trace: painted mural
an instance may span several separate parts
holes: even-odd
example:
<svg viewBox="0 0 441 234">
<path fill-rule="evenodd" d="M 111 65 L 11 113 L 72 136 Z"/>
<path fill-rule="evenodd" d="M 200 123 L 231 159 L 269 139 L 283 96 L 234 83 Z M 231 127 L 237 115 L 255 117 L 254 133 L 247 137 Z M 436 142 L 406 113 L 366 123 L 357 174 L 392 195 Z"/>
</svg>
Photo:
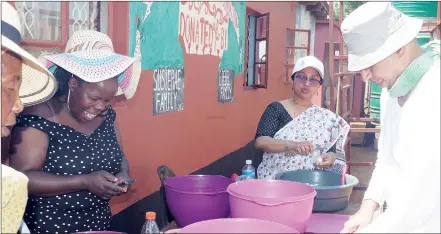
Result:
<svg viewBox="0 0 441 234">
<path fill-rule="evenodd" d="M 238 74 L 243 72 L 243 65 L 245 30 L 245 18 L 246 2 L 240 2 L 162 2 L 149 1 L 145 2 L 130 2 L 129 12 L 129 55 L 141 58 L 143 70 L 152 70 L 158 68 L 172 67 L 173 68 L 184 67 L 184 53 L 205 56 L 216 56 L 220 58 L 219 69 L 229 69 Z M 179 41 L 180 36 L 183 41 L 183 46 Z M 213 79 L 218 78 L 214 74 Z"/>
<path fill-rule="evenodd" d="M 243 72 L 246 6 L 246 2 L 164 2 L 146 1 L 142 2 L 129 2 L 129 55 L 140 59 L 143 70 L 154 70 L 153 115 L 174 111 L 182 111 L 184 106 L 184 71 L 185 65 L 184 54 L 203 56 L 214 56 L 220 59 L 218 74 L 223 74 L 225 70 L 231 71 L 227 74 L 238 74 Z M 233 98 L 231 84 L 221 84 L 220 103 L 232 102 Z M 219 75 L 213 72 L 212 79 L 219 79 Z M 166 88 L 163 84 L 173 84 Z"/>
</svg>

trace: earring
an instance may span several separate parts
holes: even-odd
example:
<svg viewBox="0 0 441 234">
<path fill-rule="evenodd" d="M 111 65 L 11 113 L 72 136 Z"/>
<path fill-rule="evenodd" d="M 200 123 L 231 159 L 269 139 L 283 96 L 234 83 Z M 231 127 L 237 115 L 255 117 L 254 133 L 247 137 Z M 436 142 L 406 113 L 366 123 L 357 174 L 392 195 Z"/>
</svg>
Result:
<svg viewBox="0 0 441 234">
<path fill-rule="evenodd" d="M 70 107 L 70 88 L 68 89 L 68 93 L 66 107 L 69 112 L 71 112 Z"/>
</svg>

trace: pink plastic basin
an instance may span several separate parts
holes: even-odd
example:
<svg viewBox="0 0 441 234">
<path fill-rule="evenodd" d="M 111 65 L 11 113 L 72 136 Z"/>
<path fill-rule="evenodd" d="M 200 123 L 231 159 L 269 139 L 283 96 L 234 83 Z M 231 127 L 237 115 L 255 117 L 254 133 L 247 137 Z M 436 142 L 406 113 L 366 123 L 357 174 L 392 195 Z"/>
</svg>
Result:
<svg viewBox="0 0 441 234">
<path fill-rule="evenodd" d="M 182 229 L 178 229 L 170 230 L 165 233 L 174 233 L 300 233 L 292 228 L 288 226 L 281 224 L 269 221 L 264 220 L 248 219 L 243 219 L 229 218 L 227 219 L 217 219 L 198 222 L 187 226 Z"/>
<path fill-rule="evenodd" d="M 246 180 L 230 184 L 227 190 L 230 196 L 230 209 L 232 218 L 248 218 L 273 221 L 279 223 L 289 226 L 302 233 L 306 230 L 306 222 L 310 217 L 312 213 L 313 203 L 316 193 L 315 189 L 311 186 L 301 183 L 289 181 L 273 180 Z"/>
<path fill-rule="evenodd" d="M 348 219 L 349 221 L 350 216 L 346 215 L 332 214 L 325 214 L 315 213 L 317 214 L 312 214 L 310 218 L 307 222 L 307 226 L 306 233 L 339 233 L 343 230 L 344 226 L 344 224 Z"/>
</svg>

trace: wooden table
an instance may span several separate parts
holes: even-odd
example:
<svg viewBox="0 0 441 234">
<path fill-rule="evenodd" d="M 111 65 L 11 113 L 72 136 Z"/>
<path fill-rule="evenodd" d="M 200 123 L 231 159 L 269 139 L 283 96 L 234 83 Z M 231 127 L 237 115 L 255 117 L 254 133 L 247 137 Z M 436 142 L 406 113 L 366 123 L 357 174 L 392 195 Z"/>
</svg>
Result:
<svg viewBox="0 0 441 234">
<path fill-rule="evenodd" d="M 360 207 L 360 204 L 358 203 L 356 204 L 350 204 L 343 210 L 335 212 L 330 212 L 333 214 L 350 215 L 352 215 L 356 213 Z M 173 221 L 163 228 L 161 231 L 162 232 L 168 231 L 173 229 L 177 229 L 179 228 L 175 222 L 176 221 Z"/>
</svg>

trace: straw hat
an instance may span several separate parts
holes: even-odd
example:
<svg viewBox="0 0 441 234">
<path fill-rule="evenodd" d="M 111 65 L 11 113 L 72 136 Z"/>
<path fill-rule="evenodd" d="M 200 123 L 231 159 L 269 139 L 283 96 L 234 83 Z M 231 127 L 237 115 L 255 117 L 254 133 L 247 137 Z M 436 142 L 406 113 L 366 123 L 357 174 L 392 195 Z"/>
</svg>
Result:
<svg viewBox="0 0 441 234">
<path fill-rule="evenodd" d="M 34 57 L 29 53 L 20 47 L 21 37 L 21 28 L 18 14 L 15 8 L 7 2 L 2 2 L 1 5 L 2 10 L 1 31 L 2 34 L 1 39 L 1 47 L 13 52 L 22 58 L 23 62 L 22 69 L 22 83 L 19 92 L 21 100 L 24 106 L 34 105 L 48 100 L 56 93 L 57 83 L 52 74 Z"/>
<path fill-rule="evenodd" d="M 341 30 L 343 38 L 347 46 L 349 52 L 348 57 L 348 71 L 360 71 L 370 67 L 385 59 L 416 38 L 424 22 L 420 19 L 410 17 L 395 9 L 390 2 L 368 2 L 359 7 L 348 16 L 344 20 L 341 25 Z"/>
<path fill-rule="evenodd" d="M 68 41 L 64 53 L 39 57 L 40 59 L 51 72 L 54 72 L 57 67 L 61 67 L 67 71 L 75 75 L 84 81 L 94 83 L 103 81 L 111 78 L 116 77 L 119 85 L 118 91 L 116 95 L 124 94 L 128 100 L 135 94 L 141 72 L 141 64 L 139 60 L 134 58 L 118 54 L 114 52 L 112 41 L 106 34 L 97 31 L 89 30 L 81 30 L 73 33 Z"/>
</svg>

